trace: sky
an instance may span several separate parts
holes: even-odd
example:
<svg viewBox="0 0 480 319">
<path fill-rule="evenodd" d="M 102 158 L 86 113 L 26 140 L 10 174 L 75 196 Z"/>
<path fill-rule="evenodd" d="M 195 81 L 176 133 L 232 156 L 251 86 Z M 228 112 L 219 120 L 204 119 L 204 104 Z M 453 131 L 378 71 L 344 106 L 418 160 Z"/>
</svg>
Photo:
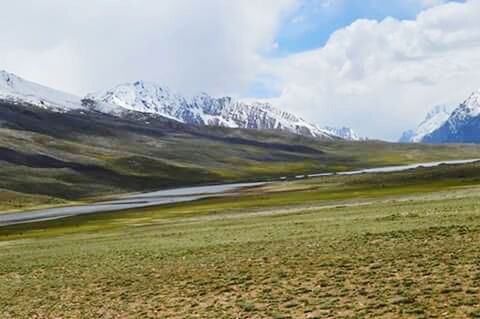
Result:
<svg viewBox="0 0 480 319">
<path fill-rule="evenodd" d="M 480 88 L 480 0 L 453 1 L 431 0 L 202 0 L 41 0 L 0 0 L 0 68 L 39 83 L 79 95 L 106 89 L 117 84 L 139 80 L 153 81 L 188 95 L 205 92 L 215 96 L 231 95 L 238 98 L 264 100 L 320 126 L 349 126 L 364 136 L 396 141 L 404 130 L 415 127 L 430 109 L 439 104 L 455 106 L 467 98 L 470 93 Z"/>
</svg>

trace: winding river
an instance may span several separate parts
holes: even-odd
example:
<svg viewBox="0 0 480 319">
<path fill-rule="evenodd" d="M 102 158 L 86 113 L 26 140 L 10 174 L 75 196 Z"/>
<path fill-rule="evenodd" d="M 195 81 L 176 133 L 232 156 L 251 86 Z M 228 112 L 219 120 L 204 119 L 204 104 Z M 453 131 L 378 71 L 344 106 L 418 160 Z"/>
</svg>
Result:
<svg viewBox="0 0 480 319">
<path fill-rule="evenodd" d="M 257 183 L 248 183 L 222 184 L 210 186 L 186 187 L 171 189 L 139 194 L 122 197 L 116 200 L 76 206 L 53 208 L 13 213 L 0 214 L 0 227 L 8 225 L 36 222 L 47 220 L 63 218 L 80 215 L 124 210 L 134 208 L 138 208 L 186 202 L 213 197 L 223 196 L 243 188 L 258 186 L 265 184 L 265 182 L 259 182 Z M 427 168 L 435 167 L 444 164 L 455 165 L 472 163 L 480 161 L 480 159 L 473 159 L 469 160 L 463 160 L 423 163 L 399 166 L 381 167 L 335 173 L 326 173 L 305 175 L 301 175 L 294 177 L 297 179 L 337 175 L 355 175 L 369 173 L 384 173 L 399 172 L 423 167 Z"/>
</svg>

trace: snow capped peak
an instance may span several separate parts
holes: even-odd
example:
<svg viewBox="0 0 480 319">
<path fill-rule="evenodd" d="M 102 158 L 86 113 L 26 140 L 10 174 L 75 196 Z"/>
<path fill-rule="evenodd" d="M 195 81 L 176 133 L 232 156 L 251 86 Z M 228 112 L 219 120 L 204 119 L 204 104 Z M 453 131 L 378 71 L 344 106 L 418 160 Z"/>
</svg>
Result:
<svg viewBox="0 0 480 319">
<path fill-rule="evenodd" d="M 137 81 L 132 83 L 126 83 L 118 85 L 108 90 L 88 95 L 87 98 L 112 105 L 116 105 L 131 111 L 163 115 L 172 118 L 166 114 L 172 112 L 172 105 L 185 105 L 186 103 L 183 97 L 167 88 L 159 86 L 154 83 L 142 81 Z"/>
<path fill-rule="evenodd" d="M 448 105 L 440 104 L 441 105 L 436 105 L 431 111 L 427 113 L 426 119 L 423 121 L 426 122 L 436 117 L 440 114 L 449 114 L 451 113 L 450 108 Z"/>
<path fill-rule="evenodd" d="M 14 74 L 0 70 L 0 101 L 4 101 L 17 104 L 26 104 L 38 107 L 44 109 L 56 112 L 66 112 L 74 110 L 84 110 L 88 109 L 116 115 L 122 114 L 125 110 L 117 105 L 111 105 L 104 103 L 99 103 L 86 99 L 50 88 L 24 79 Z"/>
<path fill-rule="evenodd" d="M 337 136 L 343 139 L 351 141 L 358 141 L 365 140 L 365 138 L 360 137 L 355 131 L 350 128 L 346 127 L 337 128 L 331 127 L 325 127 L 325 130 L 331 134 L 332 135 Z"/>
<path fill-rule="evenodd" d="M 5 70 L 0 70 L 0 78 L 12 76 L 17 77 L 17 76 L 13 74 L 8 72 Z"/>
<path fill-rule="evenodd" d="M 29 82 L 12 73 L 10 73 L 4 70 L 0 70 L 0 92 L 13 92 L 18 88 L 24 87 L 24 86 Z"/>
<path fill-rule="evenodd" d="M 468 100 L 471 99 L 475 99 L 477 102 L 477 104 L 479 100 L 480 102 L 480 88 L 478 89 L 472 93 Z"/>
<path fill-rule="evenodd" d="M 0 86 L 1 88 L 12 87 L 13 83 L 13 82 L 17 77 L 13 74 L 7 72 L 3 70 L 0 70 Z"/>
<path fill-rule="evenodd" d="M 46 87 L 23 79 L 11 73 L 0 70 L 0 101 L 18 104 L 26 104 L 57 112 L 67 112 L 73 110 L 87 110 L 100 112 L 117 116 L 122 116 L 130 112 L 139 112 L 162 116 L 170 119 L 188 124 L 266 130 L 277 130 L 289 132 L 305 136 L 332 139 L 337 137 L 353 140 L 361 139 L 354 132 L 347 128 L 337 129 L 322 129 L 289 112 L 283 111 L 266 102 L 258 101 L 240 101 L 227 96 L 218 98 L 202 93 L 192 97 L 186 97 L 166 87 L 161 86 L 153 82 L 139 81 L 117 85 L 111 89 L 88 95 L 82 98 Z"/>
<path fill-rule="evenodd" d="M 424 138 L 424 141 L 432 143 L 449 143 L 453 142 L 458 143 L 479 143 L 480 139 L 478 132 L 480 127 L 480 89 L 474 92 L 452 112 L 447 121 L 440 127 Z"/>
<path fill-rule="evenodd" d="M 462 103 L 453 111 L 447 122 L 448 122 L 449 130 L 455 135 L 461 126 L 462 126 L 471 119 L 476 117 L 480 115 L 480 89 L 474 92 Z"/>
<path fill-rule="evenodd" d="M 480 89 L 471 94 L 469 98 L 463 102 L 457 110 L 460 112 L 466 113 L 463 115 L 473 117 L 480 115 Z"/>
<path fill-rule="evenodd" d="M 411 130 L 404 132 L 399 142 L 406 143 L 418 143 L 422 142 L 423 138 L 436 130 L 446 123 L 449 118 L 451 113 L 449 107 L 445 105 L 437 105 L 428 113 L 425 119 L 415 130 Z"/>
<path fill-rule="evenodd" d="M 34 105 L 45 109 L 49 109 L 57 111 L 65 111 L 82 108 L 80 98 L 75 96 L 46 87 L 26 80 L 14 74 L 4 71 L 0 71 L 0 100 L 16 103 L 24 103 Z"/>
<path fill-rule="evenodd" d="M 131 83 L 121 84 L 111 89 L 87 96 L 88 98 L 105 103 L 117 105 L 132 111 L 155 114 L 190 124 L 214 126 L 221 126 L 233 128 L 264 129 L 271 129 L 287 131 L 306 136 L 332 138 L 330 133 L 292 114 L 273 107 L 271 104 L 257 101 L 249 102 L 237 101 L 230 97 L 224 97 L 216 98 L 204 93 L 191 97 L 185 97 L 165 87 L 149 82 L 138 81 Z"/>
</svg>

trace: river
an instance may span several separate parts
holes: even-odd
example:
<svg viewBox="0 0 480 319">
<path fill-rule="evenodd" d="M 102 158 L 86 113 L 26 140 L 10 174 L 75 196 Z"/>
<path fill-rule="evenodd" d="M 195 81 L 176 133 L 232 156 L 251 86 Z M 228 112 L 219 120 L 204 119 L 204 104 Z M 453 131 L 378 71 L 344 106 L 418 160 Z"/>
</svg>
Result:
<svg viewBox="0 0 480 319">
<path fill-rule="evenodd" d="M 47 220 L 63 218 L 80 215 L 117 211 L 129 209 L 178 203 L 191 201 L 213 197 L 223 196 L 243 188 L 259 186 L 267 183 L 264 182 L 258 182 L 256 183 L 246 183 L 226 184 L 192 187 L 184 187 L 125 196 L 115 200 L 75 206 L 52 208 L 12 213 L 0 214 L 0 227 L 8 225 L 36 222 Z M 334 173 L 326 173 L 295 176 L 295 179 L 310 178 L 337 175 L 354 175 L 370 173 L 384 173 L 399 172 L 424 167 L 429 168 L 438 166 L 444 164 L 455 165 L 472 163 L 480 161 L 480 159 L 473 159 L 469 160 L 444 161 L 397 166 L 381 167 Z"/>
</svg>

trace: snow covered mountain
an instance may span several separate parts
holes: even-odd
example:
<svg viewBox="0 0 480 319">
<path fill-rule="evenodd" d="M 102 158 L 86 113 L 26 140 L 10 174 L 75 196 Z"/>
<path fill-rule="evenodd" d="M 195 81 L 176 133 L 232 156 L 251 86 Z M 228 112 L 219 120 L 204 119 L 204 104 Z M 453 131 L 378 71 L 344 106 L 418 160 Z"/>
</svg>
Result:
<svg viewBox="0 0 480 319">
<path fill-rule="evenodd" d="M 424 137 L 430 134 L 442 126 L 448 119 L 451 113 L 450 108 L 445 105 L 438 105 L 428 113 L 425 119 L 416 129 L 407 131 L 403 133 L 402 137 L 400 138 L 399 142 L 404 143 L 420 143 L 423 141 Z"/>
<path fill-rule="evenodd" d="M 351 141 L 359 141 L 366 140 L 366 138 L 360 137 L 355 131 L 350 128 L 346 127 L 337 128 L 331 127 L 325 127 L 324 129 L 330 134 L 336 136 L 337 136 L 343 139 Z"/>
<path fill-rule="evenodd" d="M 305 136 L 335 139 L 359 140 L 358 134 L 347 128 L 329 128 L 323 129 L 292 114 L 278 109 L 267 103 L 238 101 L 228 97 L 214 98 L 204 93 L 191 98 L 183 96 L 168 89 L 152 83 L 140 81 L 134 83 L 119 85 L 110 90 L 88 95 L 83 98 L 37 84 L 5 71 L 0 71 L 0 100 L 16 104 L 26 104 L 57 112 L 67 112 L 75 110 L 95 111 L 112 115 L 119 117 L 135 115 L 139 112 L 164 117 L 187 124 L 269 130 L 281 130 Z"/>
<path fill-rule="evenodd" d="M 52 109 L 58 111 L 65 111 L 82 108 L 80 98 L 25 80 L 11 73 L 0 70 L 0 100 L 16 103 L 27 103 L 46 109 Z"/>
<path fill-rule="evenodd" d="M 423 142 L 432 143 L 480 143 L 480 90 L 475 91 L 477 92 L 472 93 L 468 99 L 467 99 L 456 108 L 442 125 L 423 138 Z"/>
<path fill-rule="evenodd" d="M 35 83 L 24 79 L 14 74 L 0 70 L 0 101 L 4 101 L 16 104 L 27 104 L 57 112 L 66 112 L 74 110 L 91 109 L 90 105 L 85 104 L 82 98 Z M 124 112 L 119 107 L 110 105 L 103 103 L 99 103 L 95 105 L 97 111 L 114 114 Z"/>
<path fill-rule="evenodd" d="M 219 126 L 234 128 L 261 129 L 273 129 L 286 131 L 306 136 L 329 138 L 336 138 L 337 136 L 290 113 L 279 110 L 268 103 L 256 102 L 244 102 L 235 100 L 229 97 L 214 98 L 204 93 L 191 98 L 185 97 L 166 88 L 153 83 L 138 81 L 133 83 L 121 84 L 109 90 L 88 95 L 86 99 L 120 106 L 128 110 L 154 114 L 170 118 L 184 123 L 200 125 Z"/>
</svg>

